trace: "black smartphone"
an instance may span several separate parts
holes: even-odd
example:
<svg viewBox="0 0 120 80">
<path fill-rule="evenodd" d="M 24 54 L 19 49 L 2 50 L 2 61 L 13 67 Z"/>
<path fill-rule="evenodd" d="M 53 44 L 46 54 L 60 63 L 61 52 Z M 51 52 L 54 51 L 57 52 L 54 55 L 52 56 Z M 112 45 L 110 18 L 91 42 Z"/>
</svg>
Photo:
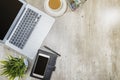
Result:
<svg viewBox="0 0 120 80">
<path fill-rule="evenodd" d="M 37 59 L 33 68 L 33 72 L 32 75 L 37 77 L 42 78 L 44 77 L 47 65 L 50 58 L 50 56 L 43 54 L 39 53 L 37 57 Z"/>
</svg>

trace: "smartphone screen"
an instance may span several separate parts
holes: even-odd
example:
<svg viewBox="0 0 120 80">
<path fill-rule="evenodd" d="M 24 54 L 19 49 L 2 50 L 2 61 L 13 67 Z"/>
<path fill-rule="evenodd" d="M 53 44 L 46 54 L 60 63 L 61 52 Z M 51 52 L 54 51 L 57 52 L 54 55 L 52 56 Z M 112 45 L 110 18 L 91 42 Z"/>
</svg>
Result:
<svg viewBox="0 0 120 80">
<path fill-rule="evenodd" d="M 40 77 L 43 77 L 45 72 L 46 68 L 49 58 L 49 56 L 43 54 L 39 54 L 38 57 L 37 61 L 36 62 L 36 66 L 35 64 L 33 75 Z"/>
</svg>

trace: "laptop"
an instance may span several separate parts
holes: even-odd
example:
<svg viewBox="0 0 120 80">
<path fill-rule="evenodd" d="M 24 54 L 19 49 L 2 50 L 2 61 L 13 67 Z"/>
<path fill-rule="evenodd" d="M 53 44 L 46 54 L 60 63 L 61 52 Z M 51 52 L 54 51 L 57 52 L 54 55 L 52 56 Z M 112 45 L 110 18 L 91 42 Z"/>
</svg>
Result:
<svg viewBox="0 0 120 80">
<path fill-rule="evenodd" d="M 0 11 L 1 9 L 0 16 L 0 41 L 4 43 L 7 46 L 28 57 L 31 59 L 33 59 L 35 56 L 43 41 L 47 35 L 50 29 L 55 21 L 55 19 L 49 16 L 43 12 L 34 7 L 22 0 L 1 0 L 0 3 Z"/>
</svg>

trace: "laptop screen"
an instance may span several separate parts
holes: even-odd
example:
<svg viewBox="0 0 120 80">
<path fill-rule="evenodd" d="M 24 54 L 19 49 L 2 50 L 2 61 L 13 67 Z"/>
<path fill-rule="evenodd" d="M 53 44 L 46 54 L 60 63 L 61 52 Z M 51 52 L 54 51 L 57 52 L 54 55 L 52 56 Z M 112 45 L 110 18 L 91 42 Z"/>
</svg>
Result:
<svg viewBox="0 0 120 80">
<path fill-rule="evenodd" d="M 17 15 L 23 4 L 17 0 L 1 0 L 0 3 L 0 40 L 3 40 L 11 25 Z"/>
</svg>

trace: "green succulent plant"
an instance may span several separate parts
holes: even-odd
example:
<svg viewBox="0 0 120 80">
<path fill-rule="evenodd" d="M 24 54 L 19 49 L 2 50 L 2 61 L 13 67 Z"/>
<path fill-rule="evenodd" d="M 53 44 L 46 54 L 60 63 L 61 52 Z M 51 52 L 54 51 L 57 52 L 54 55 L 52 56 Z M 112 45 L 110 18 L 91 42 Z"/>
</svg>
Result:
<svg viewBox="0 0 120 80">
<path fill-rule="evenodd" d="M 21 77 L 23 77 L 27 69 L 27 67 L 24 62 L 24 58 L 21 57 L 19 58 L 11 56 L 8 56 L 8 58 L 6 60 L 0 61 L 2 63 L 1 67 L 2 71 L 1 75 L 4 75 L 8 77 L 9 79 L 10 80 L 14 80 L 17 76 L 20 80 Z"/>
</svg>

